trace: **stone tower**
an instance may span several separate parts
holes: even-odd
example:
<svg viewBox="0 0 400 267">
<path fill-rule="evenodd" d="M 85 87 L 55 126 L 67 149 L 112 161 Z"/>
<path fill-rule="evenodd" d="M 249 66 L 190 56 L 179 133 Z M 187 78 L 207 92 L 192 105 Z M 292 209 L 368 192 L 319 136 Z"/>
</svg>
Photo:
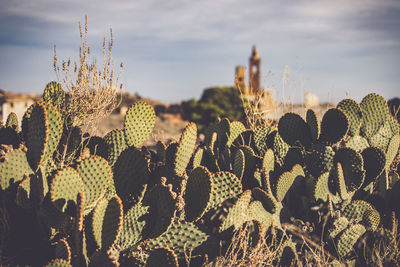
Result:
<svg viewBox="0 0 400 267">
<path fill-rule="evenodd" d="M 257 48 L 254 44 L 252 54 L 249 60 L 249 92 L 247 92 L 251 95 L 255 95 L 261 88 L 261 81 L 260 83 L 261 75 L 261 70 L 260 68 L 261 64 L 261 60 L 258 54 Z"/>
<path fill-rule="evenodd" d="M 242 66 L 238 66 L 236 67 L 235 76 L 235 87 L 243 91 L 246 90 L 245 70 L 246 69 Z"/>
</svg>

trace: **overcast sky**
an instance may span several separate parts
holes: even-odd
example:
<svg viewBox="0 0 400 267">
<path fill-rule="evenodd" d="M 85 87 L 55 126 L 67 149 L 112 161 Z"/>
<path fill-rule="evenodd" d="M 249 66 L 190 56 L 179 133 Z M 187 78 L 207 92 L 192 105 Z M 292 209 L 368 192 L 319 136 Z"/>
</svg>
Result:
<svg viewBox="0 0 400 267">
<path fill-rule="evenodd" d="M 102 40 L 112 26 L 115 40 L 113 53 L 115 64 L 125 63 L 121 79 L 126 91 L 166 102 L 176 102 L 201 95 L 203 89 L 212 86 L 233 85 L 235 65 L 247 65 L 253 43 L 257 45 L 262 61 L 262 84 L 266 87 L 274 87 L 277 97 L 291 98 L 294 102 L 302 101 L 304 90 L 317 94 L 321 101 L 336 101 L 345 97 L 352 97 L 359 101 L 365 95 L 373 91 L 387 98 L 400 96 L 400 0 L 337 0 L 331 1 L 213 0 L 196 1 L 178 0 L 132 0 L 120 1 L 98 0 L 94 1 L 70 0 L 0 0 L 0 88 L 14 92 L 41 92 L 48 81 L 56 79 L 53 69 L 53 46 L 56 45 L 59 58 L 77 58 L 80 44 L 78 21 L 84 22 L 84 16 L 88 14 L 88 27 L 89 43 L 93 50 L 101 50 Z M 286 65 L 291 70 L 289 83 L 282 83 L 282 75 Z"/>
</svg>

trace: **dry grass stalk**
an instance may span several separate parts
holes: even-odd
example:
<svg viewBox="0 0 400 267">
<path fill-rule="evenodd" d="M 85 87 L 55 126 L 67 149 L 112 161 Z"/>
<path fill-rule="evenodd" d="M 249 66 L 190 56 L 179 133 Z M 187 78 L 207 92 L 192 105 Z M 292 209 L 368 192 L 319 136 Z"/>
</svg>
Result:
<svg viewBox="0 0 400 267">
<path fill-rule="evenodd" d="M 251 223 L 246 223 L 242 228 L 235 232 L 230 245 L 225 255 L 206 265 L 207 267 L 216 266 L 226 266 L 230 267 L 237 266 L 244 266 L 248 267 L 257 266 L 274 266 L 272 262 L 276 259 L 279 249 L 280 245 L 276 249 L 263 238 L 259 241 L 255 248 L 250 246 L 251 242 Z"/>
<path fill-rule="evenodd" d="M 62 85 L 68 94 L 68 99 L 67 110 L 73 125 L 82 127 L 87 132 L 92 133 L 100 119 L 109 116 L 114 109 L 119 105 L 118 92 L 122 90 L 122 84 L 119 83 L 119 77 L 123 67 L 122 62 L 120 66 L 120 71 L 118 75 L 114 75 L 114 65 L 112 57 L 113 40 L 112 29 L 110 29 L 110 39 L 106 44 L 106 39 L 104 36 L 103 45 L 103 66 L 98 66 L 97 60 L 91 56 L 90 48 L 87 39 L 87 18 L 85 15 L 85 26 L 83 31 L 80 22 L 79 25 L 81 43 L 78 63 L 75 61 L 71 64 L 71 59 L 63 60 L 60 68 L 56 52 L 56 48 L 54 45 L 54 68 L 58 80 Z"/>
</svg>

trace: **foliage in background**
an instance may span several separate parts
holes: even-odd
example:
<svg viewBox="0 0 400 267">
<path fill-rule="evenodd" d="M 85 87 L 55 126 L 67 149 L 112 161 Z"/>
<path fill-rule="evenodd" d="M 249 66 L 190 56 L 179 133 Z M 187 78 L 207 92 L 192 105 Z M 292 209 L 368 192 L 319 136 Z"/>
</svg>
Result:
<svg viewBox="0 0 400 267">
<path fill-rule="evenodd" d="M 231 87 L 213 87 L 205 89 L 199 101 L 195 99 L 191 99 L 182 103 L 183 111 L 183 119 L 194 122 L 198 125 L 200 131 L 204 131 L 204 127 L 215 121 L 219 117 L 226 117 L 232 120 L 244 120 L 244 113 L 242 100 L 238 89 Z"/>
</svg>

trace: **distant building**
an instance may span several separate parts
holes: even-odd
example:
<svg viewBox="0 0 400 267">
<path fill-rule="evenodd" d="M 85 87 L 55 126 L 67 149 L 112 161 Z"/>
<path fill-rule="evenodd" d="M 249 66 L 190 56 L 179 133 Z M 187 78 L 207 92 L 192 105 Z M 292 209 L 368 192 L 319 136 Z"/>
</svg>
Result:
<svg viewBox="0 0 400 267">
<path fill-rule="evenodd" d="M 27 108 L 35 102 L 41 99 L 41 94 L 15 94 L 10 92 L 6 92 L 0 89 L 0 118 L 3 123 L 5 123 L 9 114 L 13 112 L 17 115 L 19 123 L 21 123 L 22 118 Z"/>
<path fill-rule="evenodd" d="M 268 90 L 266 88 L 262 88 L 261 83 L 261 59 L 258 53 L 257 47 L 254 44 L 251 55 L 249 59 L 249 75 L 248 86 L 246 86 L 245 66 L 237 66 L 235 72 L 235 87 L 239 89 L 242 93 L 246 94 L 247 98 L 250 100 L 254 100 L 258 101 L 258 105 L 260 109 L 265 110 L 275 110 L 277 104 L 273 97 L 272 93 Z"/>
</svg>

